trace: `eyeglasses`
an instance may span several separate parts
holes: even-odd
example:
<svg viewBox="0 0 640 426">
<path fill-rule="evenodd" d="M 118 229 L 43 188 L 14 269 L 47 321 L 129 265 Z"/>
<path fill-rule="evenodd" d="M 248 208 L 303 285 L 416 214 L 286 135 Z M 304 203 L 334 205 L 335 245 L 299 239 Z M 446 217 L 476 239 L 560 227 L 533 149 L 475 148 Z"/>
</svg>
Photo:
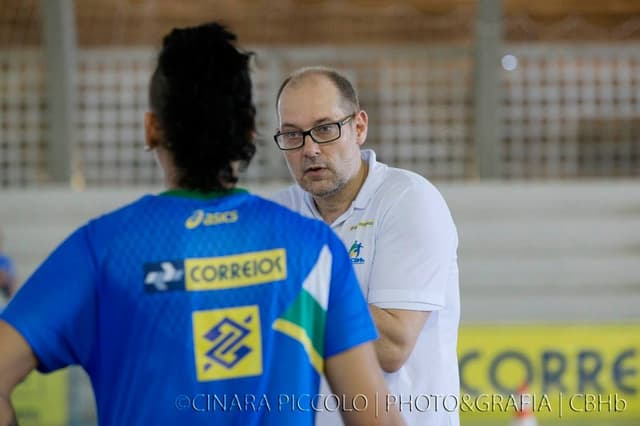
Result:
<svg viewBox="0 0 640 426">
<path fill-rule="evenodd" d="M 280 150 L 292 150 L 297 149 L 303 146 L 307 135 L 317 144 L 321 144 L 333 142 L 341 137 L 341 128 L 352 119 L 353 119 L 356 113 L 353 113 L 339 121 L 335 122 L 321 124 L 306 131 L 299 130 L 280 132 L 274 135 L 274 139 Z"/>
</svg>

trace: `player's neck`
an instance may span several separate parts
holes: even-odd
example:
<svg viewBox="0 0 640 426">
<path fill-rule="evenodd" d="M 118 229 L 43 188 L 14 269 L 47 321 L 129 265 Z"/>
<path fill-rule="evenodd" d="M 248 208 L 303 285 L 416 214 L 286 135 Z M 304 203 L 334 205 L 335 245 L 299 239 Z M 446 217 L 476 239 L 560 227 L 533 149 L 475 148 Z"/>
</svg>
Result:
<svg viewBox="0 0 640 426">
<path fill-rule="evenodd" d="M 167 190 L 188 190 L 191 188 L 185 188 L 181 186 L 179 173 L 171 155 L 163 148 L 161 149 L 157 149 L 157 158 L 164 172 L 164 183 Z M 230 190 L 236 188 L 236 183 L 234 182 L 222 181 L 220 184 L 223 190 Z M 237 177 L 239 169 L 239 161 L 234 161 L 230 163 L 233 172 L 233 176 Z"/>
<path fill-rule="evenodd" d="M 325 197 L 313 197 L 318 211 L 323 219 L 327 224 L 331 224 L 339 217 L 348 210 L 358 194 L 368 174 L 368 165 L 366 161 L 362 161 L 358 173 L 349 181 L 345 185 L 342 189 L 335 194 Z"/>
</svg>

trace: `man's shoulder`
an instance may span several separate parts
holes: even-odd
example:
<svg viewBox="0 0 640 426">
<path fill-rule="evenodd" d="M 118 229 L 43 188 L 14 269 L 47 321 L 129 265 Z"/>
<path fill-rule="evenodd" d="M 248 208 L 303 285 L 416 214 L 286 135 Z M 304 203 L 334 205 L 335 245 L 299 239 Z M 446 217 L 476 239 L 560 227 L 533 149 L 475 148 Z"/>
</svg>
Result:
<svg viewBox="0 0 640 426">
<path fill-rule="evenodd" d="M 442 198 L 440 191 L 428 179 L 417 173 L 404 169 L 392 167 L 388 167 L 386 171 L 385 177 L 380 186 L 378 192 L 378 196 L 391 200 L 397 200 L 405 198 L 409 198 L 413 200 L 417 197 L 427 199 L 438 198 Z"/>
</svg>

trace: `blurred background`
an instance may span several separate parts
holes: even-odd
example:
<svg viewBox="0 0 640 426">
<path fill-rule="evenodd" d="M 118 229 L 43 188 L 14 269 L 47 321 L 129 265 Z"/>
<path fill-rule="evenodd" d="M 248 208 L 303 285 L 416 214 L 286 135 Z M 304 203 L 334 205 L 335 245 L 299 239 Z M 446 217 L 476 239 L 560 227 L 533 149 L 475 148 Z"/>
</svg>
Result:
<svg viewBox="0 0 640 426">
<path fill-rule="evenodd" d="M 14 258 L 20 284 L 67 234 L 90 218 L 150 192 L 162 191 L 161 171 L 143 148 L 143 116 L 147 108 L 147 85 L 162 37 L 172 28 L 216 20 L 227 24 L 239 37 L 240 45 L 256 53 L 253 76 L 259 128 L 258 153 L 241 180 L 244 187 L 264 196 L 290 183 L 287 168 L 271 137 L 276 127 L 275 94 L 286 74 L 301 66 L 321 64 L 337 68 L 350 76 L 371 119 L 367 147 L 375 149 L 381 162 L 418 172 L 439 186 L 451 208 L 460 236 L 462 319 L 459 343 L 463 394 L 477 397 L 512 393 L 526 384 L 537 400 L 527 424 L 640 425 L 640 71 L 640 0 L 402 0 L 194 0 L 179 2 L 164 0 L 0 0 L 0 225 L 5 239 L 0 251 Z M 32 376 L 15 395 L 23 425 L 95 424 L 94 401 L 84 372 L 73 370 L 47 377 Z M 464 425 L 524 424 L 511 407 L 461 407 Z M 552 411 L 538 404 L 548 395 Z"/>
</svg>

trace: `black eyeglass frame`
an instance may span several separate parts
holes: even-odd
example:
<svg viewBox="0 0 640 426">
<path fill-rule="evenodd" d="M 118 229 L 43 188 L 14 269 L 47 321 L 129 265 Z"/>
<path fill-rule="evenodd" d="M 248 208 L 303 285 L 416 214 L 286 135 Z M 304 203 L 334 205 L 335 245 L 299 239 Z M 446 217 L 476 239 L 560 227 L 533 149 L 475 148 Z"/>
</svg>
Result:
<svg viewBox="0 0 640 426">
<path fill-rule="evenodd" d="M 309 129 L 305 131 L 296 130 L 280 132 L 276 133 L 273 137 L 276 144 L 280 150 L 285 151 L 295 150 L 300 148 L 304 146 L 306 140 L 306 136 L 309 136 L 312 140 L 314 142 L 318 144 L 324 144 L 333 142 L 341 138 L 342 131 L 342 127 L 355 117 L 357 113 L 355 112 L 338 121 L 325 123 L 320 124 Z M 330 125 L 338 125 L 338 133 L 337 137 L 329 140 L 321 141 L 316 140 L 312 133 L 315 130 L 320 127 L 327 126 Z M 300 145 L 290 148 L 282 148 L 278 142 L 278 137 L 288 133 L 302 133 L 301 141 Z"/>
</svg>

